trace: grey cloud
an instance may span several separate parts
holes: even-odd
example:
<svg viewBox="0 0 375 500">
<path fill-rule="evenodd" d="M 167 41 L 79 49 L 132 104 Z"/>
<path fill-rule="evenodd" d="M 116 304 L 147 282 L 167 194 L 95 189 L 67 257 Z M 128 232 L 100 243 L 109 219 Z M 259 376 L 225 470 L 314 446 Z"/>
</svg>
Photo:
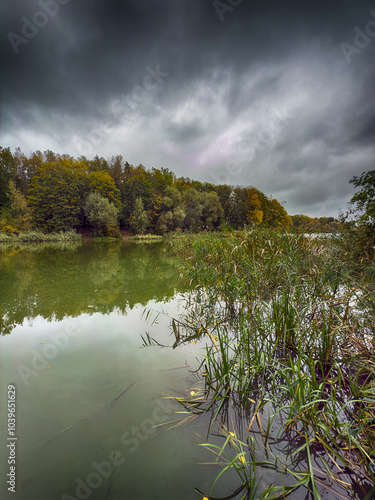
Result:
<svg viewBox="0 0 375 500">
<path fill-rule="evenodd" d="M 335 215 L 351 195 L 350 178 L 367 168 L 373 168 L 373 142 L 375 130 L 375 106 L 373 99 L 375 39 L 371 41 L 348 65 L 340 47 L 341 42 L 353 44 L 354 26 L 364 27 L 370 19 L 370 10 L 375 9 L 375 0 L 290 0 L 283 2 L 274 0 L 244 1 L 220 20 L 210 0 L 73 0 L 60 7 L 60 12 L 15 54 L 7 37 L 9 31 L 21 33 L 23 15 L 30 19 L 41 8 L 37 0 L 3 1 L 0 52 L 2 63 L 1 105 L 3 146 L 20 147 L 26 152 L 50 146 L 62 153 L 99 155 L 121 154 L 129 161 L 151 167 L 166 166 L 178 174 L 209 181 L 225 178 L 229 183 L 256 186 L 267 194 L 286 201 L 288 210 L 309 215 Z M 142 84 L 146 68 L 158 66 L 170 75 L 145 99 L 132 108 L 125 103 L 134 88 Z M 238 145 L 254 149 L 248 158 Z M 229 162 L 237 162 L 242 168 L 230 169 Z"/>
<path fill-rule="evenodd" d="M 179 144 L 181 143 L 184 144 L 191 142 L 203 135 L 203 131 L 199 124 L 189 123 L 181 124 L 172 123 L 166 126 L 166 133 L 168 137 L 175 142 Z"/>
</svg>

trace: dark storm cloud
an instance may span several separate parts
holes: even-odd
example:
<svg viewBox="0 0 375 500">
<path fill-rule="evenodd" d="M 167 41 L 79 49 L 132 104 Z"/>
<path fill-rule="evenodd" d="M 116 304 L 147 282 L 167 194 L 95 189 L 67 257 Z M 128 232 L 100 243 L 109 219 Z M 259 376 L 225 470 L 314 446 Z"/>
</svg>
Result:
<svg viewBox="0 0 375 500">
<path fill-rule="evenodd" d="M 10 31 L 21 36 L 24 19 L 32 20 L 43 5 L 52 5 L 48 0 L 6 0 L 2 5 L 1 61 L 2 136 L 13 149 L 18 145 L 26 151 L 49 148 L 72 154 L 103 155 L 122 154 L 130 162 L 171 169 L 178 174 L 211 181 L 222 179 L 232 184 L 255 185 L 269 194 L 286 201 L 290 213 L 311 210 L 318 214 L 337 215 L 337 208 L 344 208 L 353 187 L 347 184 L 351 177 L 372 166 L 375 115 L 373 58 L 375 50 L 375 36 L 360 41 L 361 49 L 354 45 L 355 28 L 362 30 L 374 18 L 369 12 L 375 9 L 375 0 L 289 1 L 244 1 L 222 13 L 215 0 L 71 0 L 58 6 L 59 11 L 25 44 L 20 44 L 16 55 L 8 37 Z M 342 43 L 355 48 L 350 56 L 343 54 Z"/>
<path fill-rule="evenodd" d="M 166 129 L 166 133 L 168 137 L 173 141 L 180 143 L 184 143 L 192 141 L 198 137 L 202 136 L 203 131 L 201 127 L 197 124 L 193 123 L 187 124 L 183 124 L 181 125 L 172 123 L 172 124 L 167 125 Z"/>
<path fill-rule="evenodd" d="M 179 1 L 173 2 L 149 0 L 135 1 L 88 1 L 72 0 L 66 5 L 60 5 L 60 12 L 26 45 L 21 45 L 17 58 L 8 42 L 3 50 L 9 71 L 4 76 L 4 87 L 11 95 L 21 95 L 49 106 L 53 102 L 87 106 L 86 99 L 82 99 L 82 86 L 87 95 L 104 102 L 115 93 L 137 84 L 146 65 L 159 63 L 174 74 L 174 81 L 182 83 L 201 76 L 211 68 L 228 67 L 240 82 L 244 71 L 258 62 L 265 64 L 287 56 L 291 50 L 299 50 L 309 44 L 311 35 L 324 39 L 333 38 L 337 26 L 344 27 L 336 21 L 344 16 L 350 33 L 353 21 L 341 2 L 297 2 L 244 2 L 231 13 L 227 13 L 222 24 L 218 18 L 211 1 Z M 18 1 L 14 10 L 8 5 L 3 25 L 17 33 L 21 32 L 21 16 L 32 19 L 33 14 L 41 10 L 39 2 Z M 273 76 L 267 84 L 271 93 L 278 76 Z M 336 49 L 339 39 L 333 39 Z"/>
</svg>

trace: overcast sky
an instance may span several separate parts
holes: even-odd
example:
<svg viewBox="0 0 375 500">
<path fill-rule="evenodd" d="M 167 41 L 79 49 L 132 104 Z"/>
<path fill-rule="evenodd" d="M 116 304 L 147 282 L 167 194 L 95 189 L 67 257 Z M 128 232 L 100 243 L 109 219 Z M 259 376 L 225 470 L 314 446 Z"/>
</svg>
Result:
<svg viewBox="0 0 375 500">
<path fill-rule="evenodd" d="M 39 149 L 85 157 L 121 155 L 131 164 L 172 170 L 177 175 L 208 182 L 257 187 L 266 194 L 286 203 L 289 214 L 303 213 L 312 216 L 338 216 L 354 192 L 349 180 L 353 176 L 374 168 L 375 100 L 375 0 L 260 0 L 58 0 L 2 0 L 1 5 L 1 145 L 14 150 L 18 146 L 27 154 Z"/>
</svg>

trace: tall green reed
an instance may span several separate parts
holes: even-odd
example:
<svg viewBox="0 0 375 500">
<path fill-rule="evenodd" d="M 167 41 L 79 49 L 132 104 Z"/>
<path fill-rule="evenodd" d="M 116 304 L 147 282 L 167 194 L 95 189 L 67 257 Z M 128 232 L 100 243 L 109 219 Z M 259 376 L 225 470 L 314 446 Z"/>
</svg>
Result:
<svg viewBox="0 0 375 500">
<path fill-rule="evenodd" d="M 183 322 L 185 333 L 179 340 L 183 342 L 206 335 L 205 357 L 200 367 L 205 370 L 206 411 L 212 411 L 215 421 L 230 408 L 249 420 L 247 443 L 254 439 L 252 423 L 256 422 L 263 440 L 265 456 L 274 456 L 274 463 L 281 459 L 274 454 L 275 443 L 282 441 L 286 444 L 298 435 L 300 446 L 290 449 L 286 462 L 302 454 L 305 467 L 304 472 L 285 465 L 288 477 L 295 477 L 297 486 L 303 485 L 318 499 L 320 474 L 316 474 L 317 466 L 339 488 L 351 488 L 339 476 L 349 470 L 352 484 L 357 483 L 365 490 L 374 478 L 374 448 L 371 438 L 374 434 L 374 394 L 375 354 L 370 350 L 374 343 L 374 305 L 372 284 L 357 280 L 349 268 L 338 259 L 334 240 L 316 240 L 269 230 L 253 230 L 218 239 L 215 235 L 201 235 L 182 244 L 185 262 L 181 270 L 194 289 L 195 306 L 187 309 Z M 239 474 L 249 495 L 255 492 L 256 465 L 252 477 Z M 238 470 L 236 455 L 226 466 Z M 283 484 L 271 487 L 286 494 L 289 490 Z M 264 488 L 259 498 L 272 491 Z M 237 435 L 235 428 L 227 432 Z M 362 364 L 366 352 L 366 367 Z M 251 467 L 258 463 L 254 458 Z M 258 491 L 261 483 L 256 482 Z"/>
</svg>

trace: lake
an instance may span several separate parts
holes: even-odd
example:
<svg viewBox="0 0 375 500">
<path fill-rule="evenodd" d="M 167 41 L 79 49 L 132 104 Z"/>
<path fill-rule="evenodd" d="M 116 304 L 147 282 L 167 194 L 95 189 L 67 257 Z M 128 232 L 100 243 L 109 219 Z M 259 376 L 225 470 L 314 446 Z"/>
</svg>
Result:
<svg viewBox="0 0 375 500">
<path fill-rule="evenodd" d="M 221 468 L 199 464 L 212 460 L 212 456 L 198 444 L 206 440 L 208 414 L 188 424 L 170 429 L 167 423 L 184 418 L 175 411 L 183 410 L 178 403 L 161 397 L 187 395 L 198 383 L 189 370 L 198 367 L 199 347 L 191 343 L 176 348 L 144 347 L 145 335 L 156 336 L 161 343 L 174 344 L 169 318 L 178 316 L 186 289 L 182 283 L 177 265 L 164 243 L 84 243 L 73 246 L 37 246 L 31 249 L 4 248 L 0 254 L 1 355 L 1 444 L 2 498 L 29 500 L 60 499 L 99 499 L 103 500 L 146 499 L 190 499 L 203 498 L 193 489 L 197 487 L 207 494 Z M 221 490 L 224 497 L 239 486 L 238 478 L 229 474 Z M 17 405 L 10 405 L 11 413 L 7 414 L 7 401 Z M 7 490 L 13 485 L 15 479 L 15 493 Z"/>
</svg>

